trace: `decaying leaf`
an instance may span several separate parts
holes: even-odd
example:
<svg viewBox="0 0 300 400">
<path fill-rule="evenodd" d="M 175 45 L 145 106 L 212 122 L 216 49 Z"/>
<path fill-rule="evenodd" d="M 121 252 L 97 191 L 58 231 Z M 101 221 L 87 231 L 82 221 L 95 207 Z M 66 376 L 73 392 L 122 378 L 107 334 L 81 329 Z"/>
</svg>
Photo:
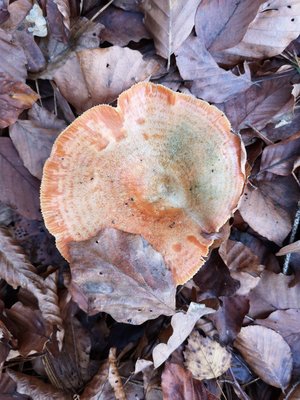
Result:
<svg viewBox="0 0 300 400">
<path fill-rule="evenodd" d="M 149 319 L 157 318 L 160 314 L 171 315 L 175 312 L 175 287 L 171 274 L 166 268 L 162 256 L 151 247 L 141 236 L 130 234 L 111 228 L 106 228 L 90 240 L 70 243 L 72 282 L 70 290 L 74 299 L 82 309 L 91 315 L 103 310 L 113 316 L 117 321 L 135 324 L 140 324 Z"/>
<path fill-rule="evenodd" d="M 260 173 L 268 171 L 274 174 L 286 176 L 291 174 L 300 164 L 300 131 L 287 139 L 273 145 L 270 145 L 265 148 L 262 154 L 261 162 L 260 167 Z"/>
<path fill-rule="evenodd" d="M 31 292 L 37 299 L 44 319 L 54 325 L 62 329 L 62 321 L 58 305 L 57 288 L 55 277 L 49 275 L 45 281 L 37 274 L 35 269 L 28 260 L 23 251 L 14 241 L 6 229 L 0 227 L 0 253 L 1 265 L 0 276 L 10 285 L 15 288 L 19 286 Z M 63 335 L 63 331 L 61 331 L 61 335 Z"/>
<path fill-rule="evenodd" d="M 299 240 L 295 242 L 285 246 L 281 248 L 279 252 L 275 254 L 278 256 L 281 256 L 286 255 L 286 254 L 295 252 L 299 253 L 300 251 L 300 240 Z"/>
<path fill-rule="evenodd" d="M 72 400 L 73 395 L 68 394 L 57 388 L 48 383 L 43 382 L 41 379 L 15 371 L 9 369 L 8 374 L 14 381 L 17 385 L 17 391 L 22 394 L 25 394 L 36 400 L 45 400 L 46 398 L 50 398 L 54 400 Z"/>
<path fill-rule="evenodd" d="M 124 390 L 119 372 L 117 367 L 116 348 L 111 348 L 109 352 L 109 359 L 108 357 L 109 363 L 108 380 L 110 384 L 114 391 L 114 394 L 116 398 L 116 400 L 126 400 L 126 396 Z"/>
<path fill-rule="evenodd" d="M 157 368 L 166 361 L 171 354 L 184 342 L 189 335 L 193 329 L 196 323 L 202 316 L 210 314 L 216 311 L 203 305 L 195 303 L 191 303 L 187 312 L 188 313 L 179 312 L 174 315 L 171 320 L 171 324 L 173 329 L 173 333 L 169 339 L 167 344 L 163 343 L 158 344 L 153 350 L 153 357 L 154 367 Z"/>
<path fill-rule="evenodd" d="M 20 44 L 15 41 L 13 35 L 1 29 L 0 30 L 0 73 L 5 75 L 0 75 L 2 80 L 4 76 L 10 77 L 11 81 L 19 81 L 24 83 L 27 74 L 26 71 L 26 57 L 24 52 Z"/>
<path fill-rule="evenodd" d="M 218 377 L 227 371 L 231 364 L 231 354 L 217 342 L 207 337 L 200 335 L 198 331 L 194 330 L 189 337 L 187 347 L 186 345 L 184 353 L 185 361 L 185 365 L 192 373 L 193 377 L 200 380 L 217 378 Z"/>
<path fill-rule="evenodd" d="M 10 127 L 10 136 L 25 166 L 31 174 L 39 179 L 42 179 L 42 171 L 45 160 L 49 157 L 53 143 L 58 135 L 66 126 L 64 121 L 59 119 L 53 114 L 35 104 L 28 114 L 30 119 L 26 120 L 18 120 L 15 124 Z"/>
<path fill-rule="evenodd" d="M 196 37 L 190 36 L 175 53 L 177 65 L 181 76 L 184 80 L 191 81 L 191 91 L 194 95 L 207 101 L 216 103 L 225 102 L 239 93 L 247 90 L 252 84 L 249 73 L 238 76 L 234 75 L 231 71 L 226 71 L 219 67 L 204 45 L 200 38 Z M 218 90 L 222 86 L 222 91 Z"/>
<path fill-rule="evenodd" d="M 197 35 L 202 39 L 205 44 L 205 47 L 211 52 L 230 48 L 238 44 L 244 36 L 250 23 L 254 20 L 258 11 L 260 5 L 265 0 L 202 0 L 197 10 L 195 21 L 195 28 Z"/>
<path fill-rule="evenodd" d="M 11 139 L 4 137 L 0 137 L 0 187 L 7 189 L 5 190 L 0 190 L 0 201 L 10 206 L 22 215 L 30 219 L 42 219 L 39 209 L 39 181 L 30 174 L 24 166 L 13 145 Z"/>
<path fill-rule="evenodd" d="M 30 108 L 39 97 L 30 87 L 23 83 L 15 80 L 8 75 L 0 72 L 0 128 L 4 128 L 10 125 L 16 121 L 20 113 L 24 110 Z"/>
<path fill-rule="evenodd" d="M 239 210 L 244 220 L 257 232 L 263 236 L 281 246 L 283 241 L 287 236 L 291 229 L 291 222 L 294 215 L 297 202 L 299 195 L 299 189 L 295 181 L 291 176 L 287 177 L 277 176 L 270 173 L 265 173 L 256 177 L 255 184 L 255 188 L 249 184 L 245 190 L 239 206 Z"/>
<path fill-rule="evenodd" d="M 143 60 L 143 56 L 140 52 L 126 48 L 122 48 L 117 46 L 113 46 L 108 48 L 85 50 L 78 52 L 65 63 L 54 75 L 54 79 L 59 89 L 63 95 L 77 110 L 80 113 L 96 105 L 115 101 L 120 93 L 127 89 L 135 83 L 148 79 L 158 70 L 159 66 L 157 62 L 152 60 Z"/>
<path fill-rule="evenodd" d="M 254 318 L 258 318 L 267 313 L 277 310 L 296 309 L 300 307 L 300 282 L 290 287 L 293 277 L 291 276 L 286 276 L 282 274 L 278 274 L 268 271 L 264 271 L 261 279 L 259 283 L 250 294 L 250 308 L 249 315 Z"/>
<path fill-rule="evenodd" d="M 292 358 L 291 351 L 288 345 L 281 335 L 270 329 L 260 326 L 249 326 L 241 329 L 241 330 L 234 344 L 234 345 L 241 353 L 253 371 L 263 380 L 273 386 L 284 389 L 289 383 L 291 377 L 292 365 Z"/>
<path fill-rule="evenodd" d="M 113 396 L 111 387 L 108 381 L 108 375 L 109 365 L 108 360 L 102 364 L 97 372 L 94 376 L 92 380 L 87 384 L 83 392 L 80 397 L 80 400 L 104 400 L 109 399 L 109 396 Z"/>
<path fill-rule="evenodd" d="M 191 0 L 184 2 L 179 0 L 165 1 L 162 2 L 158 0 L 146 0 L 140 5 L 145 14 L 145 23 L 146 27 L 153 37 L 157 53 L 161 56 L 169 60 L 171 55 L 183 42 L 191 32 L 194 25 L 195 14 L 200 1 L 198 0 Z"/>
<path fill-rule="evenodd" d="M 190 371 L 178 364 L 167 362 L 165 366 L 164 370 L 162 374 L 162 383 L 163 399 L 166 400 L 217 400 L 217 397 L 210 393 L 203 383 L 198 380 L 194 379 Z"/>
<path fill-rule="evenodd" d="M 281 53 L 288 45 L 291 41 L 297 38 L 300 32 L 300 26 L 299 22 L 300 16 L 300 5 L 298 0 L 270 0 L 262 4 L 256 17 L 250 24 L 241 42 L 235 46 L 229 49 L 223 51 L 218 55 L 217 60 L 224 62 L 238 62 L 242 59 L 258 59 L 271 57 Z"/>
</svg>

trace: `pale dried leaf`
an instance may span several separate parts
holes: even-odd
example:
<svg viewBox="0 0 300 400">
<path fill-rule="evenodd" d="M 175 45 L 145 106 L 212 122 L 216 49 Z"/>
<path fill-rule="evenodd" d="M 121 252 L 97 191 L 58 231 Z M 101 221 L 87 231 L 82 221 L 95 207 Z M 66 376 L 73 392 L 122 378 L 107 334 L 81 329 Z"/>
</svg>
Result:
<svg viewBox="0 0 300 400">
<path fill-rule="evenodd" d="M 280 54 L 288 45 L 292 41 L 297 38 L 300 33 L 300 4 L 298 0 L 269 0 L 262 4 L 256 17 L 249 25 L 245 35 L 240 43 L 233 47 L 216 54 L 218 61 L 233 63 L 237 63 L 242 59 L 255 59 L 268 58 Z"/>
<path fill-rule="evenodd" d="M 15 371 L 11 370 L 7 370 L 10 377 L 14 380 L 17 385 L 17 391 L 22 394 L 28 395 L 35 400 L 43 400 L 47 399 L 56 400 L 72 400 L 72 395 L 64 392 L 47 383 L 43 382 L 41 379 Z"/>
<path fill-rule="evenodd" d="M 8 126 L 15 122 L 22 111 L 31 107 L 38 98 L 39 96 L 28 86 L 22 82 L 10 77 L 10 75 L 0 72 L 0 129 Z"/>
<path fill-rule="evenodd" d="M 260 167 L 260 172 L 270 171 L 274 174 L 286 176 L 291 174 L 295 168 L 299 165 L 300 161 L 300 131 L 287 139 L 275 144 L 267 146 L 264 150 L 262 154 L 261 162 Z"/>
<path fill-rule="evenodd" d="M 165 366 L 164 370 L 162 374 L 162 382 L 163 400 L 217 400 L 218 398 L 208 391 L 203 382 L 193 379 L 191 372 L 187 370 L 178 364 L 172 363 L 167 362 Z"/>
<path fill-rule="evenodd" d="M 54 1 L 57 5 L 58 9 L 63 16 L 63 22 L 65 26 L 69 31 L 70 29 L 70 5 L 68 0 L 54 0 Z"/>
<path fill-rule="evenodd" d="M 180 73 L 183 79 L 192 81 L 191 88 L 191 93 L 198 97 L 202 98 L 207 101 L 217 103 L 226 101 L 239 93 L 247 90 L 252 84 L 249 74 L 237 76 L 230 71 L 226 71 L 220 67 L 218 65 L 205 47 L 202 41 L 198 37 L 190 36 L 175 53 L 177 65 Z M 218 90 L 222 86 L 222 91 Z"/>
<path fill-rule="evenodd" d="M 109 103 L 115 100 L 119 94 L 130 87 L 135 83 L 149 79 L 158 69 L 159 65 L 156 61 L 150 60 L 146 61 L 140 52 L 126 48 L 115 46 L 107 48 L 86 50 L 78 52 L 65 63 L 54 75 L 55 82 L 65 98 L 77 109 L 78 114 L 98 104 Z"/>
<path fill-rule="evenodd" d="M 204 304 L 191 303 L 187 312 L 186 313 L 180 312 L 176 313 L 171 319 L 171 323 L 173 330 L 173 332 L 167 343 L 168 344 L 161 343 L 154 347 L 152 356 L 153 356 L 154 367 L 157 368 L 166 361 L 171 354 L 183 343 L 192 331 L 196 323 L 202 316 L 210 314 L 216 311 L 203 305 Z"/>
<path fill-rule="evenodd" d="M 241 353 L 246 361 L 254 372 L 263 380 L 270 385 L 283 389 L 288 385 L 291 377 L 292 365 L 293 364 L 291 351 L 288 345 L 281 335 L 270 329 L 260 326 L 249 326 L 241 329 L 241 330 L 234 344 L 234 345 Z"/>
<path fill-rule="evenodd" d="M 42 219 L 39 209 L 39 181 L 30 174 L 23 164 L 14 147 L 10 138 L 2 137 L 0 139 L 0 187 L 5 188 L 5 190 L 0 190 L 0 201 L 16 210 L 19 213 L 29 219 Z"/>
<path fill-rule="evenodd" d="M 282 245 L 283 240 L 287 237 L 291 229 L 291 222 L 294 215 L 297 202 L 299 195 L 299 188 L 292 177 L 283 177 L 270 174 L 263 174 L 256 179 L 255 184 L 256 188 L 248 184 L 246 189 L 239 205 L 239 210 L 243 218 L 256 232 L 279 245 Z"/>
<path fill-rule="evenodd" d="M 195 21 L 195 27 L 197 35 L 203 40 L 207 49 L 211 51 L 217 51 L 232 47 L 238 44 L 244 36 L 250 23 L 254 20 L 258 11 L 259 7 L 264 0 L 202 0 L 197 10 Z"/>
<path fill-rule="evenodd" d="M 66 127 L 66 123 L 62 120 L 59 120 L 56 116 L 45 109 L 38 106 L 39 105 L 34 105 L 34 112 L 29 112 L 29 120 L 18 120 L 15 124 L 10 127 L 10 136 L 25 166 L 31 174 L 41 180 L 44 162 L 49 156 L 54 142 L 59 133 Z"/>
<path fill-rule="evenodd" d="M 218 377 L 227 371 L 231 364 L 231 354 L 217 342 L 207 337 L 200 335 L 198 331 L 194 330 L 189 337 L 187 347 L 186 345 L 184 353 L 185 361 L 185 365 L 192 373 L 195 378 L 200 380 L 217 378 Z"/>
<path fill-rule="evenodd" d="M 7 9 L 9 13 L 9 17 L 2 25 L 1 23 L 1 28 L 5 30 L 6 31 L 10 31 L 12 32 L 17 30 L 20 26 L 29 12 L 32 7 L 32 1 L 30 0 L 19 0 L 12 2 L 8 2 L 11 4 L 9 4 Z"/>
<path fill-rule="evenodd" d="M 49 275 L 45 281 L 38 275 L 37 275 L 35 267 L 31 264 L 24 253 L 24 250 L 14 242 L 7 230 L 8 229 L 0 228 L 0 260 L 1 264 L 0 275 L 2 279 L 3 279 L 14 288 L 20 286 L 33 294 L 37 299 L 44 319 L 52 324 L 62 328 L 62 321 L 59 310 L 57 293 L 56 276 Z M 61 335 L 64 333 L 61 330 Z"/>
<path fill-rule="evenodd" d="M 295 253 L 293 252 L 299 253 L 300 251 L 300 240 L 299 240 L 295 242 L 285 246 L 281 248 L 279 252 L 275 254 L 278 256 L 282 256 L 285 255 L 289 253 Z"/>
<path fill-rule="evenodd" d="M 145 25 L 149 32 L 152 34 L 156 48 L 157 54 L 169 60 L 172 53 L 178 49 L 191 32 L 194 25 L 195 14 L 200 1 L 201 0 L 191 0 L 184 2 L 180 0 L 170 0 L 166 1 L 154 0 L 146 0 L 140 5 L 145 14 Z"/>
<path fill-rule="evenodd" d="M 100 311 L 105 311 L 118 321 L 135 324 L 141 324 L 147 320 L 156 318 L 160 315 L 172 315 L 175 311 L 175 286 L 170 272 L 166 268 L 162 256 L 151 247 L 141 236 L 130 234 L 111 228 L 102 229 L 99 234 L 87 241 L 73 242 L 70 246 L 72 281 L 70 289 L 73 297 L 80 307 L 90 314 L 94 314 Z"/>
</svg>

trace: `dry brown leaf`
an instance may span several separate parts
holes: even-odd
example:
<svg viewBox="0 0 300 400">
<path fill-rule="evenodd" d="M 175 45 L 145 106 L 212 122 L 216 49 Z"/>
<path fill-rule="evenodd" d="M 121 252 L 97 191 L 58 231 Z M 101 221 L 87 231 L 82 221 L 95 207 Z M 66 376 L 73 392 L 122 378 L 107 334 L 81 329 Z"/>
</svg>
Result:
<svg viewBox="0 0 300 400">
<path fill-rule="evenodd" d="M 280 54 L 288 45 L 291 41 L 297 38 L 300 33 L 300 4 L 298 0 L 269 0 L 262 4 L 256 17 L 250 24 L 241 42 L 235 46 L 231 48 L 215 54 L 218 61 L 225 63 L 237 63 L 243 59 L 255 59 L 268 58 Z"/>
<path fill-rule="evenodd" d="M 260 5 L 265 0 L 202 0 L 197 10 L 195 21 L 195 27 L 197 35 L 202 39 L 205 44 L 205 47 L 211 51 L 216 51 L 226 49 L 235 46 L 241 41 L 245 34 L 250 23 L 255 17 Z"/>
<path fill-rule="evenodd" d="M 281 256 L 286 255 L 286 254 L 295 252 L 299 253 L 300 251 L 300 240 L 299 240 L 295 242 L 285 246 L 281 248 L 279 252 L 275 254 L 278 256 Z"/>
<path fill-rule="evenodd" d="M 32 34 L 28 33 L 25 31 L 16 31 L 14 35 L 16 37 L 17 41 L 21 46 L 25 54 L 27 61 L 27 70 L 31 73 L 36 73 L 45 68 L 46 64 L 46 60 L 40 48 L 36 42 Z"/>
<path fill-rule="evenodd" d="M 260 281 L 256 288 L 251 292 L 249 297 L 250 301 L 250 308 L 249 315 L 254 318 L 258 318 L 262 315 L 269 313 L 275 310 L 296 309 L 300 308 L 300 282 L 290 287 L 293 280 L 293 276 L 286 276 L 282 274 L 278 274 L 268 271 L 264 271 Z"/>
<path fill-rule="evenodd" d="M 173 282 L 171 273 L 166 269 L 162 256 L 151 247 L 141 236 L 130 234 L 111 228 L 106 228 L 93 238 L 87 241 L 73 242 L 70 246 L 72 281 L 70 289 L 73 297 L 82 309 L 90 314 L 94 314 L 100 311 L 105 311 L 118 321 L 127 323 L 140 324 L 147 320 L 156 318 L 160 315 L 172 315 L 175 311 L 175 286 Z"/>
<path fill-rule="evenodd" d="M 191 303 L 187 312 L 186 313 L 180 312 L 176 313 L 171 319 L 171 323 L 173 330 L 173 332 L 167 343 L 161 343 L 154 347 L 152 355 L 153 357 L 154 367 L 157 368 L 166 361 L 171 354 L 184 342 L 189 335 L 193 329 L 196 323 L 202 316 L 210 314 L 216 311 L 203 305 L 204 304 Z"/>
<path fill-rule="evenodd" d="M 208 391 L 203 382 L 198 381 L 200 380 L 193 379 L 191 372 L 187 370 L 181 366 L 173 363 L 167 362 L 165 366 L 164 370 L 162 374 L 162 382 L 163 400 L 217 400 L 218 398 Z"/>
<path fill-rule="evenodd" d="M 65 26 L 70 24 L 69 15 L 67 16 L 66 12 L 66 8 L 62 4 L 66 2 L 63 0 L 47 0 L 46 4 L 47 24 L 49 31 L 49 35 L 53 38 L 59 41 L 68 44 L 70 30 Z M 60 11 L 57 3 L 60 3 L 60 8 L 63 8 L 66 16 L 66 19 Z"/>
<path fill-rule="evenodd" d="M 290 175 L 296 167 L 300 165 L 300 131 L 287 139 L 273 145 L 270 145 L 265 148 L 262 154 L 261 162 L 260 167 L 260 173 L 267 171 L 271 172 L 278 175 Z"/>
<path fill-rule="evenodd" d="M 26 57 L 24 52 L 20 44 L 14 39 L 13 35 L 1 29 L 0 30 L 0 65 L 1 81 L 6 75 L 6 80 L 10 76 L 12 81 L 19 81 L 24 82 L 27 75 L 26 66 Z"/>
<path fill-rule="evenodd" d="M 68 0 L 54 0 L 60 13 L 62 14 L 63 18 L 63 22 L 65 27 L 69 30 L 70 30 L 70 5 Z"/>
<path fill-rule="evenodd" d="M 195 378 L 199 380 L 208 379 L 213 379 L 218 377 L 227 371 L 231 364 L 231 354 L 217 342 L 207 337 L 200 335 L 198 331 L 194 330 L 188 338 L 188 343 L 184 350 L 185 365 Z"/>
<path fill-rule="evenodd" d="M 298 376 L 300 372 L 300 313 L 299 309 L 290 309 L 288 310 L 279 310 L 275 311 L 269 315 L 267 319 L 257 319 L 255 323 L 272 329 L 281 335 L 290 347 L 292 352 L 293 358 L 293 375 Z"/>
<path fill-rule="evenodd" d="M 140 5 L 145 14 L 145 25 L 149 32 L 152 34 L 156 48 L 157 54 L 169 60 L 172 53 L 178 49 L 191 32 L 194 25 L 195 14 L 200 1 L 201 0 L 191 0 L 184 2 L 177 0 L 159 1 L 161 0 L 146 0 Z"/>
<path fill-rule="evenodd" d="M 277 176 L 270 173 L 266 173 L 257 177 L 254 183 L 256 187 L 248 184 L 240 203 L 239 210 L 243 218 L 256 232 L 279 245 L 282 245 L 283 240 L 287 237 L 291 229 L 291 221 L 294 215 L 296 206 L 299 196 L 299 189 L 296 183 L 292 177 L 287 177 Z"/>
<path fill-rule="evenodd" d="M 0 201 L 16 210 L 19 213 L 29 219 L 42 219 L 39 209 L 39 181 L 30 174 L 24 166 L 13 145 L 11 139 L 4 137 L 0 137 L 0 187 L 5 188 L 5 190 L 0 190 Z"/>
<path fill-rule="evenodd" d="M 127 45 L 131 41 L 138 42 L 142 39 L 147 38 L 149 40 L 150 36 L 143 23 L 143 13 L 124 11 L 112 6 L 106 9 L 97 19 L 105 27 L 101 33 L 101 40 L 102 42 L 106 41 L 114 45 L 120 46 L 122 47 Z"/>
<path fill-rule="evenodd" d="M 1 28 L 7 31 L 16 31 L 20 26 L 23 21 L 31 9 L 32 7 L 32 1 L 30 0 L 18 0 L 13 2 L 8 2 L 11 4 L 9 4 L 7 9 L 9 13 L 9 17 L 1 26 Z"/>
<path fill-rule="evenodd" d="M 95 105 L 114 101 L 120 93 L 127 89 L 137 82 L 149 79 L 151 75 L 155 73 L 159 67 L 158 62 L 151 60 L 145 62 L 141 53 L 137 51 L 116 46 L 106 48 L 80 51 L 66 62 L 64 66 L 57 71 L 54 75 L 55 82 L 65 98 L 76 108 L 79 114 Z"/>
<path fill-rule="evenodd" d="M 61 390 L 56 388 L 50 384 L 43 382 L 41 379 L 15 371 L 11 370 L 7 370 L 8 374 L 14 381 L 17 385 L 17 390 L 20 394 L 24 394 L 29 396 L 35 400 L 43 400 L 47 399 L 56 400 L 72 400 L 73 396 L 64 392 Z"/>
<path fill-rule="evenodd" d="M 55 115 L 35 104 L 28 114 L 29 116 L 29 120 L 18 120 L 15 124 L 10 127 L 10 136 L 25 166 L 31 174 L 41 180 L 44 162 L 49 157 L 53 143 L 60 132 L 66 127 L 66 123 L 62 120 L 58 119 Z"/>
<path fill-rule="evenodd" d="M 291 377 L 292 365 L 292 358 L 291 351 L 288 345 L 281 335 L 270 329 L 260 326 L 249 326 L 241 329 L 241 330 L 234 344 L 234 345 L 241 353 L 246 361 L 254 372 L 263 380 L 270 385 L 283 389 L 288 385 Z"/>
<path fill-rule="evenodd" d="M 0 257 L 1 265 L 0 276 L 3 279 L 14 288 L 20 286 L 33 294 L 37 299 L 44 319 L 54 325 L 61 329 L 61 341 L 63 333 L 62 328 L 62 321 L 58 304 L 56 277 L 49 275 L 47 279 L 43 280 L 36 272 L 36 270 L 28 260 L 24 253 L 23 249 L 15 243 L 6 229 L 0 227 Z"/>
<path fill-rule="evenodd" d="M 191 88 L 191 92 L 196 96 L 202 98 L 207 101 L 217 103 L 226 101 L 239 93 L 247 90 L 252 84 L 249 73 L 243 75 L 237 76 L 230 71 L 226 71 L 220 67 L 218 65 L 205 47 L 203 42 L 198 37 L 190 36 L 181 46 L 179 49 L 175 51 L 177 64 L 180 74 L 184 80 L 188 80 L 192 81 Z M 222 91 L 218 90 L 222 86 Z"/>
<path fill-rule="evenodd" d="M 15 122 L 22 111 L 31 107 L 38 98 L 39 96 L 28 86 L 20 81 L 17 81 L 10 77 L 10 76 L 0 72 L 0 129 L 8 126 Z"/>
<path fill-rule="evenodd" d="M 109 365 L 108 360 L 103 363 L 100 367 L 98 371 L 94 376 L 92 380 L 87 384 L 83 392 L 80 397 L 80 400 L 108 400 L 110 395 L 113 396 L 111 387 L 108 381 L 108 373 Z"/>
</svg>

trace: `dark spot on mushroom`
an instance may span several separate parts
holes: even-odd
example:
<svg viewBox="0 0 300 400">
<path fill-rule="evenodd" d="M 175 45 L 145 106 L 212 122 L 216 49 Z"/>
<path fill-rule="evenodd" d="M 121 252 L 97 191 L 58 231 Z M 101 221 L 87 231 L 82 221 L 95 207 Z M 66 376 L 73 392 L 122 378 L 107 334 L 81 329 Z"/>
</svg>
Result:
<svg viewBox="0 0 300 400">
<path fill-rule="evenodd" d="M 124 202 L 124 205 L 127 206 L 128 204 L 128 202 Z"/>
<path fill-rule="evenodd" d="M 213 174 L 214 170 L 214 169 L 212 169 L 211 171 Z"/>
<path fill-rule="evenodd" d="M 94 32 L 93 33 L 92 35 L 94 36 L 94 37 L 98 35 Z"/>
<path fill-rule="evenodd" d="M 141 312 L 143 310 L 139 309 L 138 308 L 138 312 Z"/>
<path fill-rule="evenodd" d="M 113 220 L 110 222 L 113 224 L 115 224 L 115 221 Z"/>
<path fill-rule="evenodd" d="M 94 241 L 98 244 L 99 244 L 99 241 L 98 240 Z"/>
<path fill-rule="evenodd" d="M 103 271 L 102 273 L 100 270 L 99 275 L 103 275 Z"/>
<path fill-rule="evenodd" d="M 291 22 L 294 22 L 295 20 L 295 18 L 293 18 L 292 17 Z"/>
<path fill-rule="evenodd" d="M 106 65 L 106 67 L 107 69 L 110 65 L 108 62 Z"/>
<path fill-rule="evenodd" d="M 92 177 L 90 178 L 91 182 L 94 178 Z"/>
<path fill-rule="evenodd" d="M 169 228 L 173 228 L 175 226 L 175 222 L 173 221 L 169 226 Z"/>
<path fill-rule="evenodd" d="M 115 383 L 118 383 L 119 381 L 120 380 L 115 380 Z"/>
<path fill-rule="evenodd" d="M 152 313 L 153 311 L 154 310 L 150 309 L 149 312 Z"/>
<path fill-rule="evenodd" d="M 286 7 L 291 9 L 292 7 L 293 6 L 289 5 Z"/>
<path fill-rule="evenodd" d="M 134 202 L 134 198 L 132 197 L 131 196 L 130 201 Z"/>
<path fill-rule="evenodd" d="M 130 323 L 132 322 L 132 319 L 128 319 L 127 322 Z"/>
<path fill-rule="evenodd" d="M 64 160 L 64 157 L 62 157 L 61 160 Z"/>
</svg>

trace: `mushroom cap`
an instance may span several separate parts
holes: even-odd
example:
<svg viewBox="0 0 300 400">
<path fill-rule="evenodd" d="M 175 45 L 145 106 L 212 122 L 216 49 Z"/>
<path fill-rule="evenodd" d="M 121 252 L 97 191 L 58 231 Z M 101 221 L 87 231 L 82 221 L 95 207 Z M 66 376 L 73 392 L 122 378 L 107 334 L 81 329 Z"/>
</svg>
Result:
<svg viewBox="0 0 300 400">
<path fill-rule="evenodd" d="M 135 85 L 121 94 L 116 108 L 106 105 L 99 105 L 85 112 L 60 134 L 44 167 L 41 189 L 41 207 L 47 228 L 56 238 L 57 247 L 65 258 L 69 258 L 68 243 L 90 239 L 101 229 L 111 227 L 142 236 L 158 251 L 163 255 L 167 267 L 171 270 L 176 284 L 182 284 L 192 277 L 203 263 L 213 239 L 213 234 L 219 231 L 237 206 L 245 181 L 245 152 L 240 138 L 231 132 L 229 122 L 221 111 L 205 102 L 187 95 L 174 92 L 160 85 L 144 82 Z"/>
</svg>

